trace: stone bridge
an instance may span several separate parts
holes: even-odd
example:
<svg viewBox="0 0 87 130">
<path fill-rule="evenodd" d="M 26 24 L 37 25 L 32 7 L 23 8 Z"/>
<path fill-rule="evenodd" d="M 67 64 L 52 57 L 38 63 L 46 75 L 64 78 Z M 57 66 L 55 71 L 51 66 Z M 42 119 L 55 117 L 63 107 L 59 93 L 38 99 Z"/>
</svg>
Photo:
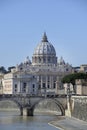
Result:
<svg viewBox="0 0 87 130">
<path fill-rule="evenodd" d="M 63 96 L 57 97 L 51 97 L 37 96 L 15 96 L 11 95 L 13 96 L 6 95 L 2 95 L 1 97 L 0 95 L 0 101 L 5 100 L 7 100 L 12 101 L 16 103 L 20 110 L 20 114 L 21 116 L 24 115 L 24 110 L 26 110 L 26 115 L 29 116 L 33 116 L 34 112 L 35 106 L 41 102 L 47 100 L 45 101 L 49 101 L 55 103 L 58 108 L 60 109 L 61 113 L 61 115 L 65 116 L 63 115 L 65 115 L 65 111 L 67 107 L 67 100 L 66 96 L 62 97 Z"/>
</svg>

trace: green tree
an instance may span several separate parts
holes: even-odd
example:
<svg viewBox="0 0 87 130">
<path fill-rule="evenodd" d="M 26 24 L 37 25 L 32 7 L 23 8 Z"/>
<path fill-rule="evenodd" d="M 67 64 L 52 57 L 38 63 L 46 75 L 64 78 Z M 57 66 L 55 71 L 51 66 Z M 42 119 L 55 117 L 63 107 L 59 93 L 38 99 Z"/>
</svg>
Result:
<svg viewBox="0 0 87 130">
<path fill-rule="evenodd" d="M 6 70 L 4 66 L 1 66 L 0 69 L 0 73 L 6 73 Z"/>
<path fill-rule="evenodd" d="M 75 80 L 78 79 L 87 79 L 87 74 L 83 73 L 73 73 L 75 74 L 70 74 L 65 76 L 62 80 L 62 83 L 73 83 L 71 84 L 75 85 Z"/>
<path fill-rule="evenodd" d="M 15 68 L 15 66 L 10 66 L 12 67 L 8 67 L 8 71 L 11 72 L 11 69 Z"/>
</svg>

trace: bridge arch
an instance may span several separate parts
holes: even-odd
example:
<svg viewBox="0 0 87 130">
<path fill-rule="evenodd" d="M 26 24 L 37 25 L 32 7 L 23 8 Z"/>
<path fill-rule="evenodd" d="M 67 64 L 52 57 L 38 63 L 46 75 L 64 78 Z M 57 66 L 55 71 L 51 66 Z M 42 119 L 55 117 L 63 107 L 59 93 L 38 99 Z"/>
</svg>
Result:
<svg viewBox="0 0 87 130">
<path fill-rule="evenodd" d="M 34 110 L 36 106 L 37 105 L 41 102 L 47 100 L 52 102 L 56 104 L 57 108 L 59 108 L 61 112 L 61 115 L 64 116 L 65 114 L 65 110 L 63 106 L 60 102 L 61 101 L 55 100 L 57 99 L 44 98 L 45 99 L 41 99 L 36 102 L 32 107 L 32 111 L 34 114 Z"/>
<path fill-rule="evenodd" d="M 2 98 L 1 97 L 0 102 L 3 101 L 10 101 L 16 104 L 19 109 L 23 108 L 21 107 L 23 106 L 19 103 L 21 102 L 17 102 L 19 101 L 13 98 Z"/>
</svg>

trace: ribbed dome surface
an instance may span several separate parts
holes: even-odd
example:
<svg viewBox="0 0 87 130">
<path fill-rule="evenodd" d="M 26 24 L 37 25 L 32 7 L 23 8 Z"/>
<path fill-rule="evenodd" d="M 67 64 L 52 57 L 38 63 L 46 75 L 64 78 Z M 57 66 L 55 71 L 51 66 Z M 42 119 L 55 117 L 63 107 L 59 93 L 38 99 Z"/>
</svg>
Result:
<svg viewBox="0 0 87 130">
<path fill-rule="evenodd" d="M 56 55 L 55 49 L 54 48 L 52 44 L 48 42 L 46 34 L 44 32 L 44 35 L 40 44 L 38 44 L 34 52 L 34 55 Z"/>
<path fill-rule="evenodd" d="M 54 49 L 53 45 L 48 42 L 43 42 L 39 44 L 38 45 L 35 50 L 34 53 L 34 55 L 56 55 L 55 49 Z"/>
</svg>

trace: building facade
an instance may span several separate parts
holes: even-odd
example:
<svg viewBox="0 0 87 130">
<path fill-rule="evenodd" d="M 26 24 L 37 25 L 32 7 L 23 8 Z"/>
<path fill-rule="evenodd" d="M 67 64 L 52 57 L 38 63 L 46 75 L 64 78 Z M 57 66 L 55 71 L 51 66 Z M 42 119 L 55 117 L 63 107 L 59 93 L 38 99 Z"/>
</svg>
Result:
<svg viewBox="0 0 87 130">
<path fill-rule="evenodd" d="M 76 94 L 79 95 L 87 95 L 87 79 L 76 79 L 76 84 L 75 82 L 76 86 Z"/>
<path fill-rule="evenodd" d="M 83 64 L 77 67 L 73 67 L 73 72 L 76 73 L 74 72 L 79 73 L 87 73 L 87 64 Z"/>
<path fill-rule="evenodd" d="M 0 94 L 4 93 L 3 92 L 3 81 L 2 83 L 4 75 L 1 71 L 0 73 Z"/>
<path fill-rule="evenodd" d="M 46 33 L 44 33 L 44 34 L 41 41 L 37 46 L 34 51 L 32 58 L 32 60 L 31 62 L 28 56 L 24 62 L 20 64 L 15 66 L 16 67 L 10 70 L 12 71 L 4 75 L 3 82 L 3 93 L 6 94 L 21 94 L 38 95 L 53 95 L 58 94 L 60 89 L 61 89 L 61 78 L 66 75 L 72 72 L 72 66 L 65 62 L 62 57 L 59 60 L 57 56 L 56 57 L 56 52 L 54 46 L 49 42 L 47 38 Z"/>
</svg>

